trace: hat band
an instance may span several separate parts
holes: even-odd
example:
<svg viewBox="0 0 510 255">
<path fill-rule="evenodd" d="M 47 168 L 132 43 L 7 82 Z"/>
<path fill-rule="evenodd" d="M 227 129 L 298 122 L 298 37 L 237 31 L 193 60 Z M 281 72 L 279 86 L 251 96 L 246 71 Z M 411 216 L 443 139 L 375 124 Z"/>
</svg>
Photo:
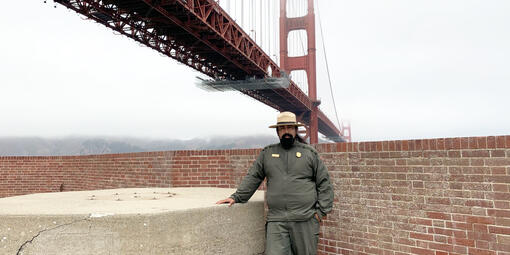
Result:
<svg viewBox="0 0 510 255">
<path fill-rule="evenodd" d="M 294 125 L 299 123 L 295 122 L 278 122 L 277 125 L 281 125 L 292 124 L 294 124 Z"/>
</svg>

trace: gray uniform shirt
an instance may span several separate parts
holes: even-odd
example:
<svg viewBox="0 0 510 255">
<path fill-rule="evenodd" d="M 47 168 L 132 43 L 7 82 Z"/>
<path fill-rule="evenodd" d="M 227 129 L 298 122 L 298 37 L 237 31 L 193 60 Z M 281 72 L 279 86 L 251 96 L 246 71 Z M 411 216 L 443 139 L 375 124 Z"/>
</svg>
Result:
<svg viewBox="0 0 510 255">
<path fill-rule="evenodd" d="M 238 203 L 242 203 L 247 202 L 259 186 L 262 181 L 267 177 L 267 201 L 268 209 L 267 221 L 305 221 L 310 219 L 316 213 L 323 217 L 332 209 L 334 195 L 328 172 L 321 160 L 316 150 L 310 146 L 296 141 L 293 147 L 286 151 L 280 144 L 274 144 L 267 146 L 262 150 L 257 159 L 251 167 L 235 193 L 231 197 Z"/>
</svg>

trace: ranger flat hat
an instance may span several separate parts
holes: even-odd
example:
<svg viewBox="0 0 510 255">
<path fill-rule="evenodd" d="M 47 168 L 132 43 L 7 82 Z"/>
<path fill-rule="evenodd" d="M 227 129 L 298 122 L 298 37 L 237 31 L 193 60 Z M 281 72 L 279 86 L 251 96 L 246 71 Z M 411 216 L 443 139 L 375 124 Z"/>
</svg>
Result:
<svg viewBox="0 0 510 255">
<path fill-rule="evenodd" d="M 298 126 L 304 126 L 303 124 L 296 121 L 296 116 L 294 113 L 286 111 L 287 112 L 281 112 L 277 117 L 277 124 L 269 126 L 269 128 L 275 128 L 279 126 L 285 126 L 289 125 Z"/>
</svg>

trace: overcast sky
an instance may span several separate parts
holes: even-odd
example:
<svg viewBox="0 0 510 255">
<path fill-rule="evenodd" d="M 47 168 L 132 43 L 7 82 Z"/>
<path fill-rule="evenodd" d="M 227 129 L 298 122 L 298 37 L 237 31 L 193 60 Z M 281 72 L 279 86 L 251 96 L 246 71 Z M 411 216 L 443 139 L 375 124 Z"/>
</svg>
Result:
<svg viewBox="0 0 510 255">
<path fill-rule="evenodd" d="M 351 122 L 353 140 L 359 141 L 471 136 L 510 135 L 510 14 L 510 0 L 472 0 L 360 0 L 354 1 L 318 0 L 335 99 L 340 117 Z M 127 38 L 60 6 L 55 9 L 51 0 L 46 5 L 42 1 L 7 1 L 0 9 L 0 136 L 30 136 L 57 137 L 73 135 L 123 136 L 184 139 L 222 135 L 275 134 L 268 126 L 275 122 L 277 111 L 237 92 L 213 93 L 195 87 L 196 77 L 203 75 Z M 318 62 L 319 97 L 323 100 L 322 110 L 335 122 L 324 62 L 321 57 Z"/>
</svg>

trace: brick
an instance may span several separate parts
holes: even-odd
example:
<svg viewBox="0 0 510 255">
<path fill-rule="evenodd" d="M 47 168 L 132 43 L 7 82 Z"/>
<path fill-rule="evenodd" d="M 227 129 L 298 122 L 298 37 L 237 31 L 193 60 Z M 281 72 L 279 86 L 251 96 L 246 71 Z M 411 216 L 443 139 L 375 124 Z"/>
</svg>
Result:
<svg viewBox="0 0 510 255">
<path fill-rule="evenodd" d="M 412 187 L 415 188 L 421 189 L 424 188 L 424 185 L 423 181 L 413 181 L 412 183 Z"/>
<path fill-rule="evenodd" d="M 481 249 L 483 249 L 488 250 L 489 248 L 489 242 L 486 241 L 476 240 L 475 243 L 476 248 Z"/>
<path fill-rule="evenodd" d="M 395 141 L 390 141 L 388 142 L 389 146 L 388 150 L 391 151 L 395 151 L 396 149 Z"/>
<path fill-rule="evenodd" d="M 510 245 L 503 244 L 499 243 L 494 243 L 490 245 L 490 249 L 493 250 L 495 250 L 499 252 L 497 253 L 504 252 L 509 252 L 510 250 Z"/>
<path fill-rule="evenodd" d="M 473 224 L 473 230 L 476 232 L 481 233 L 479 232 L 488 233 L 488 229 L 487 225 L 481 224 Z"/>
<path fill-rule="evenodd" d="M 452 229 L 468 230 L 472 230 L 473 225 L 471 223 L 457 222 L 446 222 L 446 227 Z"/>
<path fill-rule="evenodd" d="M 460 158 L 462 154 L 461 155 L 461 151 L 448 151 L 447 154 L 448 157 L 451 158 Z"/>
<path fill-rule="evenodd" d="M 510 184 L 510 175 L 506 176 L 499 175 L 496 175 L 492 176 L 484 176 L 485 181 L 488 182 L 497 183 L 506 184 Z"/>
<path fill-rule="evenodd" d="M 415 149 L 418 150 L 426 150 L 426 147 L 428 146 L 425 145 L 426 141 L 427 140 L 415 140 Z"/>
<path fill-rule="evenodd" d="M 491 174 L 494 175 L 506 175 L 506 168 L 504 167 L 492 167 L 490 168 L 491 170 Z"/>
<path fill-rule="evenodd" d="M 435 254 L 434 251 L 433 251 L 429 249 L 424 249 L 415 247 L 411 247 L 411 253 L 421 255 L 433 255 Z"/>
<path fill-rule="evenodd" d="M 422 141 L 422 150 L 429 150 L 431 149 L 430 144 L 431 139 L 425 139 L 423 140 Z"/>
<path fill-rule="evenodd" d="M 510 165 L 510 158 L 487 158 L 483 160 L 485 160 L 485 164 L 488 166 L 505 166 L 505 167 Z"/>
<path fill-rule="evenodd" d="M 389 142 L 387 141 L 383 141 L 382 144 L 382 151 L 389 151 Z"/>
<path fill-rule="evenodd" d="M 499 192 L 509 192 L 509 189 L 510 185 L 506 184 L 501 184 L 493 183 L 492 186 L 492 191 Z"/>
<path fill-rule="evenodd" d="M 496 140 L 494 136 L 491 136 L 487 137 L 487 148 L 496 148 Z"/>
<path fill-rule="evenodd" d="M 498 235 L 497 239 L 498 243 L 506 245 L 510 245 L 510 235 L 506 236 L 507 235 Z M 509 251 L 510 253 L 510 250 L 508 250 Z"/>
<path fill-rule="evenodd" d="M 465 222 L 473 224 L 475 223 L 482 224 L 494 224 L 494 218 L 490 217 L 473 216 L 466 216 Z M 488 215 L 490 216 L 490 214 Z"/>
<path fill-rule="evenodd" d="M 465 137 L 461 138 L 460 137 L 461 149 L 469 149 L 469 138 Z"/>
<path fill-rule="evenodd" d="M 415 239 L 425 240 L 432 241 L 434 240 L 434 236 L 432 235 L 419 233 L 411 232 L 409 235 L 410 238 Z"/>
<path fill-rule="evenodd" d="M 456 230 L 452 230 L 453 236 L 453 237 L 460 238 L 465 238 L 463 239 L 467 238 L 467 232 L 465 231 Z"/>
<path fill-rule="evenodd" d="M 505 157 L 506 153 L 505 150 L 490 150 L 490 157 Z"/>
<path fill-rule="evenodd" d="M 496 148 L 506 148 L 506 140 L 504 136 L 500 136 L 496 137 Z"/>
<path fill-rule="evenodd" d="M 432 204 L 437 204 L 450 205 L 451 203 L 449 198 L 441 198 L 435 197 L 431 197 L 426 199 L 427 203 Z"/>
<path fill-rule="evenodd" d="M 476 248 L 470 247 L 468 250 L 469 254 L 472 255 L 496 255 L 496 252 L 494 251 L 478 249 Z"/>
<path fill-rule="evenodd" d="M 462 153 L 462 157 L 490 157 L 490 151 L 488 150 L 464 150 L 460 153 Z"/>
<path fill-rule="evenodd" d="M 496 235 L 490 233 L 478 232 L 474 231 L 476 232 L 468 232 L 468 236 L 467 239 L 474 240 L 479 240 L 491 242 L 495 242 L 496 240 Z"/>
<path fill-rule="evenodd" d="M 436 144 L 437 150 L 444 150 L 446 149 L 445 144 L 445 139 L 443 138 L 439 138 L 437 139 L 436 140 Z"/>
<path fill-rule="evenodd" d="M 448 238 L 446 236 L 438 235 L 434 235 L 434 239 L 433 241 L 441 243 L 446 243 L 448 242 Z"/>
<path fill-rule="evenodd" d="M 481 200 L 467 200 L 465 203 L 466 206 L 475 207 L 480 207 L 493 208 L 493 206 L 494 208 L 493 201 Z"/>
<path fill-rule="evenodd" d="M 430 249 L 446 251 L 450 252 L 453 251 L 453 247 L 452 246 L 447 244 L 433 243 L 429 243 L 429 247 Z"/>
<path fill-rule="evenodd" d="M 477 137 L 469 137 L 468 140 L 468 148 L 471 149 L 476 149 L 478 148 Z"/>
<path fill-rule="evenodd" d="M 448 150 L 456 150 L 460 149 L 460 139 L 458 138 L 446 138 L 445 141 L 445 149 Z"/>
<path fill-rule="evenodd" d="M 465 254 L 467 254 L 467 247 L 461 246 L 453 246 L 453 253 L 449 253 L 452 255 Z"/>
<path fill-rule="evenodd" d="M 437 150 L 437 139 L 429 139 L 428 142 L 429 148 L 427 149 L 432 150 L 434 151 Z"/>
<path fill-rule="evenodd" d="M 494 208 L 499 209 L 510 209 L 510 201 L 494 201 Z"/>
<path fill-rule="evenodd" d="M 478 137 L 476 138 L 477 142 L 477 148 L 482 149 L 487 148 L 487 137 Z"/>
<path fill-rule="evenodd" d="M 489 209 L 488 209 L 487 212 L 489 216 L 501 217 L 506 218 L 510 218 L 510 211 L 508 210 Z"/>
<path fill-rule="evenodd" d="M 489 233 L 497 234 L 510 235 L 510 227 L 503 227 L 493 226 L 489 226 Z"/>
<path fill-rule="evenodd" d="M 453 236 L 453 231 L 449 229 L 439 228 L 433 228 L 433 230 L 432 230 L 434 234 L 449 236 Z"/>
<path fill-rule="evenodd" d="M 325 251 L 328 252 L 334 253 L 336 254 L 338 250 L 336 247 L 325 246 Z"/>
</svg>

